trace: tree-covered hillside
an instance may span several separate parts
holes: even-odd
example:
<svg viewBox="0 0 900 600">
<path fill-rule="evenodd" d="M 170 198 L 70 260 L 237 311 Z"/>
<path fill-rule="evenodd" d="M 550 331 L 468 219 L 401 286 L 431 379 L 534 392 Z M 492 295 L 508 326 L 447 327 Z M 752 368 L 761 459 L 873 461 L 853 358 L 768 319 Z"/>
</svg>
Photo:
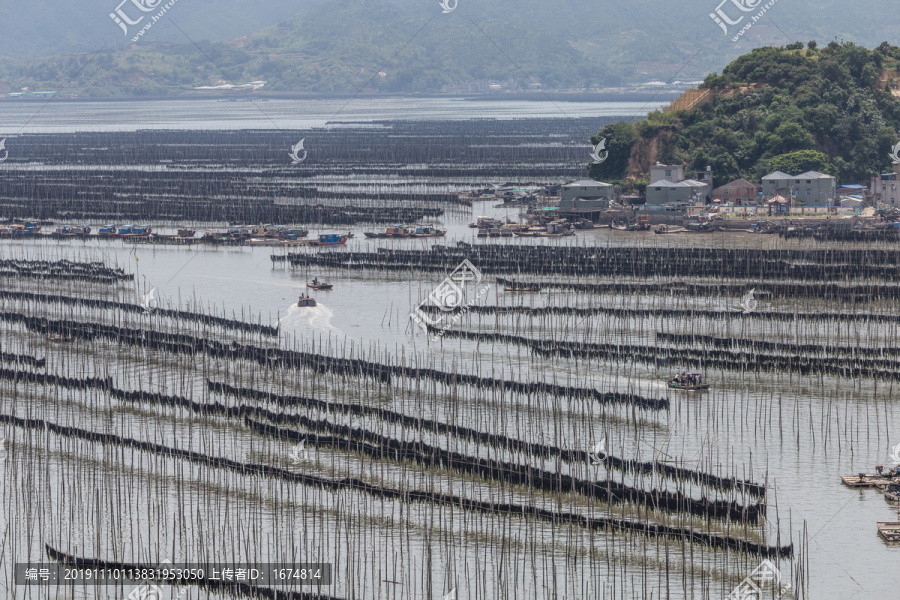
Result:
<svg viewBox="0 0 900 600">
<path fill-rule="evenodd" d="M 805 47 L 801 44 L 758 48 L 734 61 L 719 74 L 710 74 L 702 86 L 711 96 L 692 111 L 653 113 L 644 121 L 605 127 L 593 140 L 606 138 L 611 157 L 619 154 L 619 159 L 590 167 L 592 178 L 614 181 L 640 178 L 652 161 L 683 164 L 691 171 L 714 167 L 717 186 L 741 177 L 757 182 L 767 173 L 778 170 L 794 174 L 811 169 L 836 175 L 842 183 L 857 183 L 892 166 L 890 153 L 900 131 L 900 100 L 895 86 L 900 82 L 900 48 L 883 43 L 873 51 L 853 44 L 832 42 L 821 49 L 812 41 Z"/>
</svg>

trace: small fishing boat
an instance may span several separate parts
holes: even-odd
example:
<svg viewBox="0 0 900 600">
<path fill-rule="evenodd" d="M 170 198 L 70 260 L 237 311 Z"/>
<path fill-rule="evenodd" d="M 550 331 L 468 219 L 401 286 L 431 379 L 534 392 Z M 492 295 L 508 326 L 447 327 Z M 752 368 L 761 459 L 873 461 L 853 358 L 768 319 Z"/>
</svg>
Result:
<svg viewBox="0 0 900 600">
<path fill-rule="evenodd" d="M 139 225 L 137 226 L 126 226 L 130 227 L 130 231 L 121 232 L 121 229 L 118 233 L 121 237 L 126 238 L 145 237 L 149 237 L 153 231 L 149 225 Z"/>
<path fill-rule="evenodd" d="M 638 231 L 648 231 L 652 228 L 649 220 L 649 216 L 645 215 L 639 215 L 637 218 L 637 222 L 633 225 L 633 230 Z"/>
<path fill-rule="evenodd" d="M 884 491 L 884 495 L 885 499 L 891 502 L 900 502 L 900 483 L 891 483 L 887 485 Z"/>
<path fill-rule="evenodd" d="M 709 389 L 709 384 L 696 384 L 694 385 L 678 384 L 671 381 L 667 383 L 670 389 L 676 389 L 684 391 L 704 391 Z"/>
<path fill-rule="evenodd" d="M 298 301 L 297 306 L 300 307 L 317 307 L 317 301 L 311 297 L 301 294 Z"/>
<path fill-rule="evenodd" d="M 469 228 L 482 229 L 500 228 L 504 223 L 499 219 L 489 217 L 485 216 L 478 216 L 477 221 L 468 225 Z"/>
<path fill-rule="evenodd" d="M 689 391 L 700 391 L 709 389 L 709 384 L 701 383 L 702 378 L 691 373 L 686 373 L 683 378 L 680 376 L 676 376 L 666 381 L 668 388 Z"/>
<path fill-rule="evenodd" d="M 23 224 L 14 224 L 10 226 L 10 235 L 15 236 L 34 236 L 40 231 L 41 227 L 31 222 Z"/>
<path fill-rule="evenodd" d="M 575 235 L 574 229 L 561 229 L 563 230 L 548 231 L 535 230 L 519 231 L 515 231 L 514 235 L 518 237 L 535 238 L 543 237 L 546 238 L 555 238 L 566 237 Z"/>
<path fill-rule="evenodd" d="M 411 234 L 411 237 L 421 238 L 438 237 L 442 237 L 446 235 L 447 231 L 438 229 L 431 225 L 424 225 L 422 226 L 417 226 Z"/>
<path fill-rule="evenodd" d="M 581 219 L 573 223 L 575 229 L 585 230 L 586 229 L 592 229 L 596 226 L 593 221 L 586 219 Z"/>
<path fill-rule="evenodd" d="M 545 227 L 533 227 L 526 230 L 514 231 L 514 234 L 519 237 L 538 237 L 557 238 L 575 235 L 575 230 L 566 222 L 557 221 L 548 223 Z"/>
<path fill-rule="evenodd" d="M 109 224 L 100 227 L 98 231 L 98 236 L 109 237 L 115 236 L 117 232 L 117 228 L 115 225 Z"/>
<path fill-rule="evenodd" d="M 319 281 L 316 277 L 312 281 L 307 283 L 307 287 L 312 289 L 317 290 L 327 291 L 332 289 L 334 285 Z"/>
<path fill-rule="evenodd" d="M 692 221 L 687 223 L 686 228 L 686 232 L 691 233 L 704 233 L 716 231 L 711 227 L 709 222 L 694 222 Z"/>
<path fill-rule="evenodd" d="M 323 234 L 318 236 L 317 240 L 313 240 L 308 243 L 308 245 L 315 246 L 333 246 L 346 244 L 348 238 L 346 235 L 336 234 Z"/>
<path fill-rule="evenodd" d="M 536 284 L 531 284 L 511 282 L 510 284 L 504 287 L 504 291 L 511 292 L 538 292 L 542 289 L 540 285 Z"/>
<path fill-rule="evenodd" d="M 291 241 L 295 241 L 299 239 L 304 238 L 308 235 L 309 231 L 298 227 L 298 229 L 283 229 L 278 231 L 276 236 L 278 240 Z"/>
<path fill-rule="evenodd" d="M 206 229 L 200 239 L 206 242 L 220 243 L 230 240 L 229 235 L 227 232 L 216 230 Z"/>
<path fill-rule="evenodd" d="M 176 234 L 166 234 L 152 233 L 151 236 L 154 240 L 170 240 L 187 242 L 195 238 L 196 230 L 184 229 L 179 229 Z"/>
<path fill-rule="evenodd" d="M 404 226 L 398 224 L 387 228 L 384 233 L 376 232 L 365 232 L 365 237 L 378 239 L 395 238 L 401 239 L 410 238 L 419 238 L 442 237 L 446 235 L 446 230 L 442 230 L 438 229 L 432 225 L 424 225 L 413 228 Z"/>
<path fill-rule="evenodd" d="M 364 232 L 365 237 L 378 239 L 395 238 L 410 238 L 411 232 L 409 228 L 399 224 L 395 224 L 385 229 L 385 232 Z"/>
<path fill-rule="evenodd" d="M 687 231 L 687 229 L 683 227 L 677 226 L 671 226 L 663 224 L 658 227 L 653 233 L 660 234 L 670 234 L 683 233 Z"/>
<path fill-rule="evenodd" d="M 85 226 L 81 226 L 65 225 L 58 228 L 51 235 L 53 238 L 65 238 L 84 237 L 90 234 L 92 228 Z"/>
</svg>

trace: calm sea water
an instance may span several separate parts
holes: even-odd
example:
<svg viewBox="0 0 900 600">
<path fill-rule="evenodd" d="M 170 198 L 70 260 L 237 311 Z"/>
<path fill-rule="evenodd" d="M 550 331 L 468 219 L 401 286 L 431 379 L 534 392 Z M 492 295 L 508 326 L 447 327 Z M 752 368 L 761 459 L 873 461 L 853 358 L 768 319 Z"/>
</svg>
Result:
<svg viewBox="0 0 900 600">
<path fill-rule="evenodd" d="M 481 101 L 458 98 L 365 98 L 314 100 L 279 100 L 244 102 L 229 102 L 213 100 L 183 100 L 140 102 L 5 102 L 0 105 L 0 137 L 26 133 L 43 133 L 91 131 L 130 131 L 150 129 L 206 130 L 219 129 L 305 129 L 343 123 L 414 119 L 450 120 L 544 118 L 551 119 L 611 116 L 634 117 L 665 106 L 668 101 L 630 102 Z"/>
</svg>

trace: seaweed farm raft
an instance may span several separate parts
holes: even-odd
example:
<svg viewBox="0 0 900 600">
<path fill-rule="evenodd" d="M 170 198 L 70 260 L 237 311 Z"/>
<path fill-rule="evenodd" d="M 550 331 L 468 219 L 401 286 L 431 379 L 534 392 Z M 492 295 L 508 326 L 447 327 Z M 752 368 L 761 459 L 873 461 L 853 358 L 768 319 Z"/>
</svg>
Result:
<svg viewBox="0 0 900 600">
<path fill-rule="evenodd" d="M 398 119 L 363 123 L 352 103 L 343 116 L 330 100 L 272 98 L 265 110 L 279 124 L 308 114 L 328 127 L 242 129 L 253 103 L 235 107 L 199 97 L 189 104 L 208 118 L 233 111 L 235 129 L 163 127 L 169 117 L 153 113 L 154 130 L 26 132 L 6 140 L 10 156 L 0 169 L 0 203 L 9 232 L 0 242 L 0 594 L 21 600 L 66 598 L 285 599 L 422 599 L 601 598 L 608 600 L 725 598 L 751 583 L 773 598 L 893 597 L 896 542 L 900 405 L 894 399 L 900 372 L 900 248 L 891 239 L 823 239 L 712 229 L 674 235 L 655 235 L 649 221 L 602 214 L 614 227 L 557 216 L 553 188 L 584 176 L 585 132 L 620 124 L 621 114 L 503 119 Z M 176 109 L 186 100 L 114 105 L 141 125 L 140 110 Z M 72 116 L 52 102 L 42 118 L 67 123 Z M 116 113 L 79 102 L 74 108 L 114 119 Z M 422 98 L 421 107 L 447 111 L 445 98 Z M 386 110 L 380 96 L 365 94 L 367 110 Z"/>
</svg>

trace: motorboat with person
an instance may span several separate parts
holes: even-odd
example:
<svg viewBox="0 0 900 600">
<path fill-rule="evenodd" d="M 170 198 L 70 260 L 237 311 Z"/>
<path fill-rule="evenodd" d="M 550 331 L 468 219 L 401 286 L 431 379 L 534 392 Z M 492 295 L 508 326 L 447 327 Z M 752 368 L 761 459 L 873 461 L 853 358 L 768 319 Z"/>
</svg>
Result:
<svg viewBox="0 0 900 600">
<path fill-rule="evenodd" d="M 317 303 L 315 299 L 305 294 L 301 294 L 298 301 L 297 306 L 302 308 L 305 307 L 316 307 Z"/>
<path fill-rule="evenodd" d="M 671 389 L 677 389 L 687 391 L 693 391 L 708 390 L 710 386 L 706 383 L 704 383 L 702 375 L 686 372 L 667 380 L 667 386 Z"/>
<path fill-rule="evenodd" d="M 332 289 L 334 285 L 320 281 L 318 278 L 314 278 L 313 280 L 307 283 L 307 287 L 312 289 L 317 290 L 327 291 Z"/>
</svg>

